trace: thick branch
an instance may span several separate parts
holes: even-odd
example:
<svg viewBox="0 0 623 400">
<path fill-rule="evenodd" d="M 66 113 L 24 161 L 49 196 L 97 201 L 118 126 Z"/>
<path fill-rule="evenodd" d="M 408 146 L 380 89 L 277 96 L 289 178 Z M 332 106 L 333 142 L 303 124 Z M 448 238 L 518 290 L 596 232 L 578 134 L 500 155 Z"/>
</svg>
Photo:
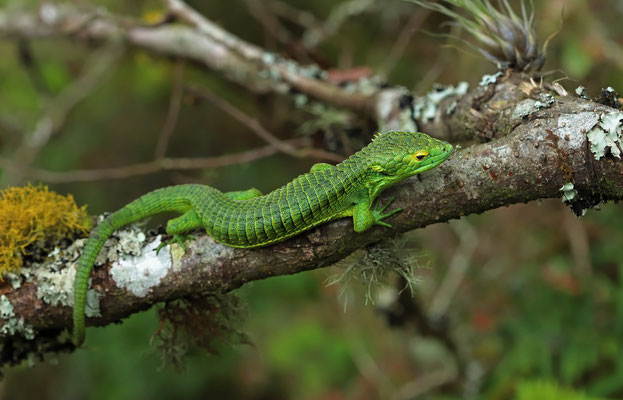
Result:
<svg viewBox="0 0 623 400">
<path fill-rule="evenodd" d="M 549 109 L 543 111 L 532 120 L 525 119 L 507 136 L 459 151 L 439 167 L 418 177 L 411 178 L 390 191 L 387 196 L 396 195 L 395 207 L 403 207 L 404 211 L 391 219 L 394 229 L 375 227 L 363 233 L 354 233 L 351 220 L 345 219 L 326 224 L 291 240 L 266 248 L 250 250 L 228 248 L 201 234 L 176 264 L 144 297 L 136 296 L 120 287 L 109 273 L 109 268 L 100 268 L 95 273 L 94 286 L 101 295 L 102 318 L 89 319 L 88 324 L 104 325 L 158 302 L 199 292 L 227 292 L 251 281 L 278 275 L 291 274 L 332 264 L 359 248 L 387 237 L 391 233 L 399 233 L 505 205 L 546 198 L 561 197 L 560 189 L 566 182 L 574 182 L 581 204 L 591 205 L 603 200 L 623 198 L 623 162 L 610 156 L 596 160 L 589 150 L 586 133 L 597 124 L 600 113 L 613 112 L 610 108 L 571 97 L 558 99 Z M 17 314 L 37 330 L 64 328 L 70 325 L 70 307 L 53 307 L 35 298 L 36 284 L 28 283 L 19 289 L 6 293 Z"/>
</svg>

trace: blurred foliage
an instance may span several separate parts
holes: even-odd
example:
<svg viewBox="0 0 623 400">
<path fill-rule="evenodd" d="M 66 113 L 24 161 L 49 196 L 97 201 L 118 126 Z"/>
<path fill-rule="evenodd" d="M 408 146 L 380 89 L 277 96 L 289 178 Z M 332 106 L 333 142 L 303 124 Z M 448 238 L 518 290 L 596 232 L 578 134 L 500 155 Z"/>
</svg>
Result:
<svg viewBox="0 0 623 400">
<path fill-rule="evenodd" d="M 247 284 L 237 292 L 250 306 L 244 328 L 253 343 L 233 348 L 216 346 L 217 357 L 199 351 L 189 356 L 184 373 L 160 368 L 160 355 L 148 342 L 160 329 L 156 309 L 136 315 L 120 324 L 89 330 L 87 347 L 71 355 L 61 355 L 30 368 L 25 365 L 9 370 L 0 390 L 4 397 L 14 399 L 208 398 L 249 399 L 531 399 L 586 398 L 623 398 L 623 290 L 622 286 L 623 213 L 618 205 L 608 204 L 579 220 L 557 199 L 500 209 L 463 219 L 474 230 L 475 244 L 471 249 L 456 223 L 434 225 L 408 234 L 406 248 L 425 249 L 431 260 L 428 268 L 417 269 L 421 279 L 415 299 L 399 297 L 395 287 L 384 286 L 385 300 L 365 307 L 366 286 L 356 287 L 346 310 L 337 298 L 339 287 L 324 286 L 328 274 L 343 272 L 337 267 Z M 327 69 L 348 70 L 364 66 L 385 76 L 387 81 L 423 92 L 436 83 L 476 82 L 496 68 L 481 58 L 446 46 L 445 40 L 422 32 L 447 32 L 447 18 L 403 1 L 266 0 L 237 0 L 233 2 L 189 2 L 201 12 L 236 35 L 304 63 L 315 62 Z M 31 166 L 45 170 L 68 171 L 129 165 L 152 160 L 168 111 L 178 62 L 130 49 L 97 83 L 92 92 L 69 113 L 62 126 L 34 156 Z M 621 1 L 552 0 L 536 2 L 536 30 L 541 42 L 563 22 L 561 31 L 549 44 L 544 72 L 571 91 L 581 83 L 593 97 L 607 85 L 623 92 L 623 30 Z M 98 45 L 57 39 L 20 43 L 10 40 L 0 41 L 0 156 L 11 160 L 47 111 L 54 112 L 54 99 L 84 75 Z M 74 181 L 50 186 L 59 193 L 71 193 L 93 213 L 114 210 L 153 188 L 192 181 L 213 185 L 225 191 L 256 187 L 265 193 L 305 171 L 316 161 L 278 155 L 253 162 L 208 170 L 147 174 L 115 180 Z M 206 86 L 284 140 L 301 133 L 301 125 L 317 145 L 346 153 L 347 145 L 364 142 L 374 132 L 340 131 L 334 127 L 349 117 L 338 113 L 328 119 L 299 108 L 280 96 L 254 94 L 196 66 L 183 65 L 183 82 Z M 251 149 L 265 144 L 244 126 L 211 104 L 184 96 L 167 157 L 210 157 Z M 163 10 L 160 1 L 100 0 L 97 4 L 117 13 L 148 21 Z M 325 33 L 323 25 L 341 4 L 365 5 Z M 268 29 L 258 6 L 278 20 L 285 34 L 277 35 Z M 301 50 L 302 41 L 310 31 L 320 32 L 316 47 Z M 2 182 L 33 180 L 4 170 Z M 439 290 L 458 276 L 460 282 L 454 291 Z M 17 1 L 0 0 L 0 10 L 16 6 Z M 390 310 L 386 303 L 402 299 L 399 310 Z M 402 34 L 409 39 L 403 50 L 397 44 Z M 35 0 L 18 2 L 21 8 L 39 4 Z M 434 304 L 440 315 L 428 314 Z M 333 135 L 322 136 L 330 124 Z M 456 266 L 467 262 L 465 272 Z"/>
<path fill-rule="evenodd" d="M 577 392 L 562 388 L 550 382 L 544 381 L 539 381 L 535 382 L 528 382 L 522 383 L 518 388 L 517 393 L 517 400 L 530 400 L 534 399 L 547 400 L 599 400 L 598 398 L 586 396 Z"/>
</svg>

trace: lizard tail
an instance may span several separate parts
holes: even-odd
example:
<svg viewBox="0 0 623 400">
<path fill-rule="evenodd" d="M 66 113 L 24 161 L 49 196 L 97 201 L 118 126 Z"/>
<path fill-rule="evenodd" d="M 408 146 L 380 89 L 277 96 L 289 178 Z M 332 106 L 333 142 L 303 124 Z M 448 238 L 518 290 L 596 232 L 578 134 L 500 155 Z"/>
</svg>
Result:
<svg viewBox="0 0 623 400">
<path fill-rule="evenodd" d="M 148 217 L 166 212 L 175 212 L 184 213 L 191 206 L 189 199 L 195 185 L 185 185 L 162 188 L 145 194 L 109 216 L 92 231 L 78 262 L 74 285 L 73 326 L 73 340 L 75 345 L 79 347 L 85 341 L 85 312 L 88 281 L 94 263 L 99 253 L 109 236 L 118 229 L 131 223 L 136 222 Z"/>
</svg>

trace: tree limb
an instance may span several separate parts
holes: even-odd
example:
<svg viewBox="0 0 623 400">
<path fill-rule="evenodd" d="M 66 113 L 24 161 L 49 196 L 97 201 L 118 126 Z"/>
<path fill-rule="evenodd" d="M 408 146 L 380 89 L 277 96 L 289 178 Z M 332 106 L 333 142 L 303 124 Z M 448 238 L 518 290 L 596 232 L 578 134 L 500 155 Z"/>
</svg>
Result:
<svg viewBox="0 0 623 400">
<path fill-rule="evenodd" d="M 560 189 L 566 182 L 573 182 L 578 193 L 577 208 L 589 207 L 602 201 L 623 199 L 623 165 L 620 160 L 609 156 L 596 160 L 590 150 L 586 133 L 597 124 L 599 114 L 613 112 L 611 108 L 580 99 L 568 97 L 559 99 L 549 109 L 535 114 L 533 119 L 524 119 L 506 136 L 458 151 L 439 167 L 418 177 L 412 178 L 390 190 L 384 197 L 396 195 L 395 207 L 401 207 L 405 210 L 391 218 L 392 228 L 375 227 L 363 233 L 354 233 L 351 220 L 345 219 L 326 224 L 285 242 L 261 249 L 234 249 L 217 243 L 202 234 L 189 247 L 188 251 L 175 262 L 180 267 L 171 270 L 143 296 L 137 296 L 120 287 L 110 273 L 110 267 L 96 269 L 93 285 L 101 295 L 102 317 L 88 319 L 88 325 L 105 325 L 162 301 L 185 296 L 193 293 L 212 292 L 221 293 L 233 290 L 248 282 L 273 276 L 290 274 L 331 265 L 357 249 L 379 241 L 391 235 L 507 205 L 539 199 L 561 197 Z M 5 295 L 14 307 L 16 314 L 37 331 L 66 328 L 71 325 L 71 307 L 52 307 L 36 297 L 36 283 L 26 283 L 17 290 L 4 290 Z M 521 107 L 521 101 L 512 108 Z"/>
</svg>

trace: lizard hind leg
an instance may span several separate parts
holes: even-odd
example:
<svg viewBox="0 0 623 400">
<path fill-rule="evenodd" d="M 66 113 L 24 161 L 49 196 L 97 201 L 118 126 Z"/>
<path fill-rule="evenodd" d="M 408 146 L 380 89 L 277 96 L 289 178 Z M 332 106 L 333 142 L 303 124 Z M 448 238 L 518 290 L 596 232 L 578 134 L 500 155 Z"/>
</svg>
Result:
<svg viewBox="0 0 623 400">
<path fill-rule="evenodd" d="M 172 219 L 167 222 L 166 233 L 173 236 L 173 237 L 170 241 L 160 244 L 156 251 L 158 252 L 163 247 L 177 242 L 186 252 L 184 242 L 193 238 L 193 235 L 187 233 L 203 227 L 201 220 L 194 209 L 191 208 L 187 211 L 182 216 Z"/>
</svg>

